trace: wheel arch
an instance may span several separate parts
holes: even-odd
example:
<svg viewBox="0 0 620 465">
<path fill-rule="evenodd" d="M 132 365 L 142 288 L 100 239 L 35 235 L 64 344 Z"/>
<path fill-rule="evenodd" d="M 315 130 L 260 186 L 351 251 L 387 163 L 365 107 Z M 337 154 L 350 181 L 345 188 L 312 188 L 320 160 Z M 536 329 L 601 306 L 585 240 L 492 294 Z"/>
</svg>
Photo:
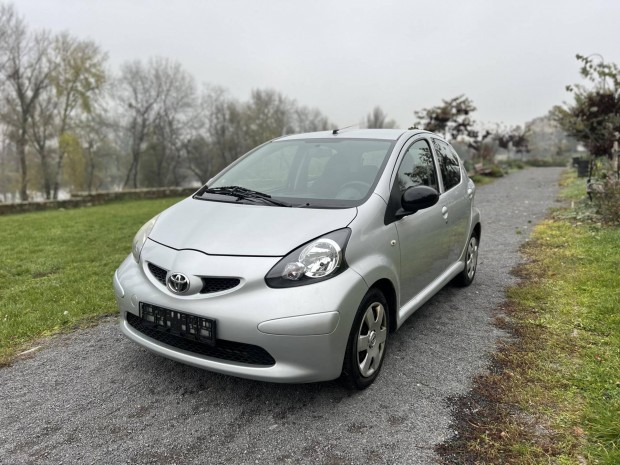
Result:
<svg viewBox="0 0 620 465">
<path fill-rule="evenodd" d="M 480 243 L 481 235 L 481 223 L 479 222 L 477 222 L 472 231 L 472 234 L 476 235 L 477 239 L 478 239 L 478 243 Z"/>
<path fill-rule="evenodd" d="M 375 282 L 370 288 L 378 289 L 384 296 L 388 304 L 389 326 L 389 332 L 394 332 L 398 327 L 396 319 L 397 315 L 398 301 L 395 288 L 392 282 L 386 277 Z"/>
</svg>

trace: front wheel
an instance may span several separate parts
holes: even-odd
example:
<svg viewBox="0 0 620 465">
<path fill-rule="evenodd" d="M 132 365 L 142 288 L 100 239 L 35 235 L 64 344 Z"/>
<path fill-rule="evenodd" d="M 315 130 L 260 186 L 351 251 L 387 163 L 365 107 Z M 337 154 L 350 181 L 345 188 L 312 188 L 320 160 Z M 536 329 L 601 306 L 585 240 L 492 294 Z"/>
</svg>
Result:
<svg viewBox="0 0 620 465">
<path fill-rule="evenodd" d="M 387 302 L 383 294 L 378 289 L 371 289 L 364 297 L 358 309 L 349 337 L 343 365 L 342 380 L 348 387 L 363 390 L 372 384 L 378 375 L 384 359 L 388 335 L 389 321 L 389 314 Z"/>
</svg>

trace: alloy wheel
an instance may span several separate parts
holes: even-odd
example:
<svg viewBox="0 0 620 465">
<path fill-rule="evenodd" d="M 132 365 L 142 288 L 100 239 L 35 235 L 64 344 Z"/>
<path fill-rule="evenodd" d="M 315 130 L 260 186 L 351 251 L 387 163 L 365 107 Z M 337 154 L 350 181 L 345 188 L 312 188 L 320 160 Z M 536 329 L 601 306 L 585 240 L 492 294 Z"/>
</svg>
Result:
<svg viewBox="0 0 620 465">
<path fill-rule="evenodd" d="M 467 276 L 469 280 L 472 280 L 475 274 L 477 265 L 478 253 L 478 242 L 476 236 L 472 236 L 468 244 L 467 257 L 466 264 Z"/>
<path fill-rule="evenodd" d="M 387 318 L 385 309 L 381 303 L 373 302 L 366 310 L 359 327 L 357 338 L 357 360 L 360 373 L 363 377 L 370 377 L 379 369 L 384 353 L 387 336 Z"/>
</svg>

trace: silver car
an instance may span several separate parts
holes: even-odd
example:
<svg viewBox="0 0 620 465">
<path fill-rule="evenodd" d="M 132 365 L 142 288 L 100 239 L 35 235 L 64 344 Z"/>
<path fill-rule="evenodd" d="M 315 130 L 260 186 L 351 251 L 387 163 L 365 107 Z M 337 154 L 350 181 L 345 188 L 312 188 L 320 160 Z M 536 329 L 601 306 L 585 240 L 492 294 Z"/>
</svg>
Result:
<svg viewBox="0 0 620 465">
<path fill-rule="evenodd" d="M 376 379 L 385 357 L 390 333 L 398 329 L 407 318 L 450 281 L 469 286 L 475 275 L 481 230 L 479 210 L 474 206 L 475 187 L 454 149 L 442 138 L 426 131 L 370 129 L 320 132 L 282 137 L 262 145 L 231 164 L 190 197 L 162 212 L 143 226 L 134 238 L 132 252 L 114 273 L 114 287 L 120 312 L 122 332 L 130 339 L 157 354 L 207 370 L 257 380 L 277 382 L 311 382 L 342 378 L 350 387 L 364 389 Z"/>
</svg>

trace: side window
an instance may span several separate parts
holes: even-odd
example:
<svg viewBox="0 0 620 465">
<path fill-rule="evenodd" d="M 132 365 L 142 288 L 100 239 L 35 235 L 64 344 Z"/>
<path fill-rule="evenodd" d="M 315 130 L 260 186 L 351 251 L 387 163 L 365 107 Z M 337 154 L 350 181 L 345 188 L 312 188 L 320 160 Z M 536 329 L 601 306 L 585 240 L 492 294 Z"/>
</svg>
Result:
<svg viewBox="0 0 620 465">
<path fill-rule="evenodd" d="M 438 190 L 437 174 L 430 147 L 425 140 L 419 140 L 411 145 L 407 150 L 399 167 L 397 176 L 397 180 L 401 193 L 408 188 L 419 185 L 425 185 Z"/>
<path fill-rule="evenodd" d="M 458 158 L 449 145 L 442 141 L 433 138 L 433 144 L 437 153 L 441 173 L 446 191 L 459 184 L 461 177 L 461 167 Z"/>
</svg>

